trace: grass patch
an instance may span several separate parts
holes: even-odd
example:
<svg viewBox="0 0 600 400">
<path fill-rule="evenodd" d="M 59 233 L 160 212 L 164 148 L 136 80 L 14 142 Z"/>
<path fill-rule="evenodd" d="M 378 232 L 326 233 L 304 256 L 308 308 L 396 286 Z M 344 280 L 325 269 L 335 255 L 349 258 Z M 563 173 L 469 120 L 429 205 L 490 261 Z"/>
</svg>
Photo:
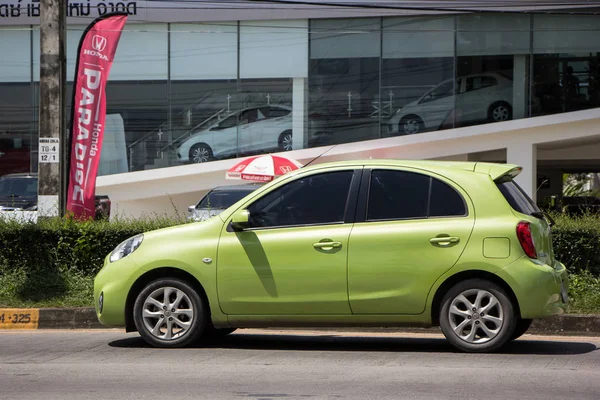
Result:
<svg viewBox="0 0 600 400">
<path fill-rule="evenodd" d="M 577 274 L 570 274 L 570 287 L 569 289 L 570 303 L 568 307 L 568 313 L 585 314 L 596 314 L 600 313 L 600 278 L 594 276 L 588 272 Z"/>
</svg>

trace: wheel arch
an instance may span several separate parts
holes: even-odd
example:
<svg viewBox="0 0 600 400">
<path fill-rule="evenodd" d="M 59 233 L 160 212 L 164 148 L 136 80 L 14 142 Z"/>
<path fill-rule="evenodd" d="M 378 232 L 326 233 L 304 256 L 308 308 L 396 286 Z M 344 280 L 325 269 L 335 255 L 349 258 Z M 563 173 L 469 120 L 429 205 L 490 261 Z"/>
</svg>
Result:
<svg viewBox="0 0 600 400">
<path fill-rule="evenodd" d="M 171 267 L 160 267 L 147 272 L 140 276 L 134 283 L 128 293 L 125 305 L 125 324 L 126 332 L 132 332 L 137 331 L 133 317 L 133 312 L 134 304 L 139 293 L 143 290 L 146 285 L 155 280 L 162 278 L 178 278 L 188 283 L 196 290 L 208 309 L 208 314 L 209 322 L 211 317 L 210 306 L 207 295 L 204 288 L 197 278 L 182 269 Z"/>
<path fill-rule="evenodd" d="M 442 305 L 441 303 L 445 294 L 456 284 L 462 281 L 475 278 L 488 280 L 504 289 L 509 297 L 515 308 L 515 313 L 518 318 L 520 318 L 520 309 L 518 300 L 514 292 L 508 283 L 498 276 L 489 272 L 481 270 L 469 270 L 467 271 L 463 271 L 449 277 L 438 287 L 431 303 L 431 320 L 433 326 L 439 326 L 439 313 Z"/>
</svg>

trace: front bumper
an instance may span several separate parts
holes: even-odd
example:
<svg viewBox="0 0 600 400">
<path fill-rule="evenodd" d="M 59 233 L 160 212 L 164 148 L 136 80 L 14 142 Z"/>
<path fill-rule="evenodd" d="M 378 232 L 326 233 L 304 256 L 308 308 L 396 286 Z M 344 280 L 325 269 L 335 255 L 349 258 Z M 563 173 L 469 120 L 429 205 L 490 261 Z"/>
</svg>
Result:
<svg viewBox="0 0 600 400">
<path fill-rule="evenodd" d="M 111 264 L 107 257 L 103 267 L 97 275 L 94 281 L 94 304 L 97 316 L 99 320 L 103 325 L 112 326 L 124 326 L 126 321 L 125 319 L 126 303 L 128 294 L 137 277 L 134 272 L 138 270 L 136 263 L 127 257 Z M 102 294 L 102 302 L 99 300 Z"/>
<path fill-rule="evenodd" d="M 521 318 L 528 319 L 541 318 L 564 313 L 568 302 L 568 290 L 569 284 L 567 271 L 564 265 L 556 260 L 552 267 L 524 256 L 496 274 L 510 285 L 517 299 L 520 311 Z"/>
</svg>

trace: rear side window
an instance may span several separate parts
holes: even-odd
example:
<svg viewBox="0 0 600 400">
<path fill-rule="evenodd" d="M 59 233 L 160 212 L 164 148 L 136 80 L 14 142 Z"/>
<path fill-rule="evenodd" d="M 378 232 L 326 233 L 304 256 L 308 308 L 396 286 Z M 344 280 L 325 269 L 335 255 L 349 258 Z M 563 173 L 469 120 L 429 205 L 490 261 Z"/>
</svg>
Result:
<svg viewBox="0 0 600 400">
<path fill-rule="evenodd" d="M 442 181 L 423 174 L 402 171 L 380 170 L 372 171 L 367 212 L 367 220 L 415 219 L 420 218 L 450 216 L 466 216 L 466 205 L 461 195 L 454 189 Z"/>
<path fill-rule="evenodd" d="M 518 212 L 529 215 L 535 212 L 540 212 L 540 210 L 532 200 L 515 181 L 510 180 L 510 181 L 500 183 L 496 183 L 498 188 L 511 207 Z"/>
<path fill-rule="evenodd" d="M 454 189 L 445 183 L 437 179 L 432 178 L 430 205 L 429 217 L 454 216 L 463 216 L 467 214 L 465 202 L 460 194 Z"/>
</svg>

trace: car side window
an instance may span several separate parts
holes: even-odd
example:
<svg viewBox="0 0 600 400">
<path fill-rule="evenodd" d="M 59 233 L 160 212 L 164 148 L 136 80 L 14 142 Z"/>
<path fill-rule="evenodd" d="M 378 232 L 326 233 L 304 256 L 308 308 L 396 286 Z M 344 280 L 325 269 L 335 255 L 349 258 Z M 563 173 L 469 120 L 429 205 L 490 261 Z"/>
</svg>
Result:
<svg viewBox="0 0 600 400">
<path fill-rule="evenodd" d="M 277 118 L 282 117 L 288 115 L 291 111 L 287 109 L 283 108 L 275 107 L 270 107 L 269 110 L 269 118 Z"/>
<path fill-rule="evenodd" d="M 249 224 L 251 228 L 281 227 L 301 225 L 343 223 L 350 186 L 354 171 L 338 171 L 309 176 L 298 179 L 279 188 L 261 198 L 247 208 L 250 213 Z"/>
<path fill-rule="evenodd" d="M 447 184 L 437 179 L 432 178 L 431 192 L 430 196 L 429 217 L 458 216 L 465 216 L 467 213 L 465 201 L 459 193 L 453 188 Z"/>
<path fill-rule="evenodd" d="M 412 219 L 448 216 L 466 216 L 466 205 L 461 195 L 454 189 L 440 180 L 422 174 L 404 171 L 386 170 L 374 170 L 371 174 L 371 180 L 369 190 L 369 196 L 367 208 L 367 221 L 379 220 Z"/>
<path fill-rule="evenodd" d="M 387 170 L 374 170 L 371 175 L 367 213 L 367 220 L 407 219 L 410 218 L 425 218 L 427 215 L 427 206 L 430 182 L 429 177 L 424 175 L 410 172 Z"/>
<path fill-rule="evenodd" d="M 496 85 L 498 81 L 494 77 L 490 76 L 479 76 L 477 77 L 473 77 L 467 78 L 466 85 L 466 91 L 471 91 L 480 89 Z"/>
<path fill-rule="evenodd" d="M 234 127 L 237 125 L 238 120 L 238 116 L 237 115 L 233 115 L 228 117 L 222 121 L 218 124 L 218 129 L 225 129 L 229 128 Z"/>
</svg>

